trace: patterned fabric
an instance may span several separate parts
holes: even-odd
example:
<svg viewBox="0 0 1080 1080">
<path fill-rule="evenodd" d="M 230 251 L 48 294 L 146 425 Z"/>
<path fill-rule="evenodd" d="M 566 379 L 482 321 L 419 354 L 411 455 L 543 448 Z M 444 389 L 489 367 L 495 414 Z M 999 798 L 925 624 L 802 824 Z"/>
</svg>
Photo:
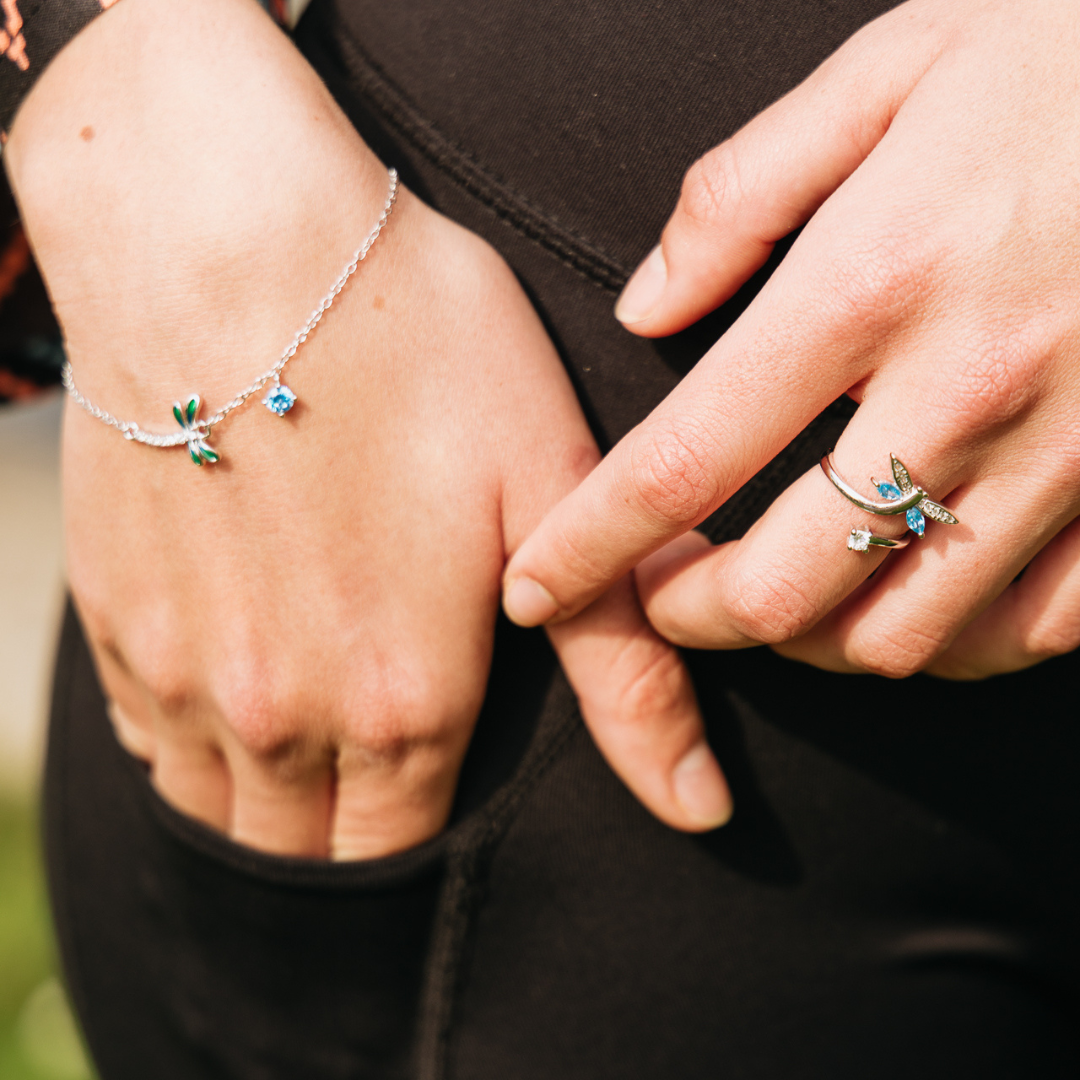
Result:
<svg viewBox="0 0 1080 1080">
<path fill-rule="evenodd" d="M 36 268 L 9 189 L 0 171 L 0 402 L 29 398 L 44 388 L 58 382 L 63 356 L 62 338 L 40 276 Z"/>
<path fill-rule="evenodd" d="M 32 257 L 6 178 L 0 178 L 0 377 L 0 402 L 31 397 L 41 388 L 58 382 L 63 358 L 62 338 L 43 284 Z M 6 141 L 8 129 L 22 101 L 58 51 L 102 11 L 112 6 L 117 0 L 0 0 L 0 146 Z"/>
</svg>

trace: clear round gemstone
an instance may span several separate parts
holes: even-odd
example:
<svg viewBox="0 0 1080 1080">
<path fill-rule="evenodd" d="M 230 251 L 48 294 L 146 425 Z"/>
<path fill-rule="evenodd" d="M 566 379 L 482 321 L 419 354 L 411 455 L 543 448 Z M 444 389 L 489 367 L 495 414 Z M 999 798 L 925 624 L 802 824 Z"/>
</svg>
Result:
<svg viewBox="0 0 1080 1080">
<path fill-rule="evenodd" d="M 853 529 L 848 537 L 847 544 L 848 549 L 857 552 L 867 552 L 869 548 L 869 544 L 871 533 L 869 530 L 861 529 Z"/>
</svg>

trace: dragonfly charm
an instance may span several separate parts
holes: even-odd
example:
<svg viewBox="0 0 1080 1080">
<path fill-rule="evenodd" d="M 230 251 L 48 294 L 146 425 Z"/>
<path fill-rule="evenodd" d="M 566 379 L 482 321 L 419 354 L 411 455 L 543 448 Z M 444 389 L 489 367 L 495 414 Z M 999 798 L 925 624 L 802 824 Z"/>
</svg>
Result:
<svg viewBox="0 0 1080 1080">
<path fill-rule="evenodd" d="M 945 508 L 927 497 L 925 497 L 906 510 L 906 521 L 910 530 L 920 537 L 924 535 L 926 524 L 926 517 L 945 524 L 959 524 L 958 519 Z M 907 469 L 895 455 L 890 454 L 892 474 L 895 482 L 879 481 L 871 476 L 871 482 L 882 496 L 895 500 L 906 500 L 918 490 L 913 483 Z"/>
<path fill-rule="evenodd" d="M 187 449 L 194 464 L 198 466 L 215 463 L 220 460 L 220 455 L 208 445 L 209 431 L 196 420 L 202 399 L 197 394 L 191 396 L 185 405 L 178 401 L 173 403 L 173 415 L 184 431 Z"/>
</svg>

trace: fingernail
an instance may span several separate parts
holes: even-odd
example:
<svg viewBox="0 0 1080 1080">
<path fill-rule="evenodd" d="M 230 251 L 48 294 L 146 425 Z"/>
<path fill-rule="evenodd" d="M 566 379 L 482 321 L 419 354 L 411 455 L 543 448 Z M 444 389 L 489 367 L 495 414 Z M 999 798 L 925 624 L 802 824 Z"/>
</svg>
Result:
<svg viewBox="0 0 1080 1080">
<path fill-rule="evenodd" d="M 684 756 L 674 770 L 672 776 L 673 789 L 677 800 L 682 808 L 695 824 L 704 828 L 715 828 L 724 824 L 730 819 L 733 808 L 730 794 L 713 754 L 705 743 L 701 743 Z"/>
<path fill-rule="evenodd" d="M 616 303 L 615 316 L 621 323 L 630 324 L 640 322 L 647 318 L 657 306 L 663 294 L 667 281 L 667 270 L 662 250 L 659 244 L 644 260 L 633 275 Z"/>
<path fill-rule="evenodd" d="M 519 577 L 511 583 L 504 594 L 503 605 L 505 612 L 512 622 L 524 627 L 532 627 L 545 623 L 558 613 L 559 606 L 549 591 L 537 582 L 527 577 Z"/>
</svg>

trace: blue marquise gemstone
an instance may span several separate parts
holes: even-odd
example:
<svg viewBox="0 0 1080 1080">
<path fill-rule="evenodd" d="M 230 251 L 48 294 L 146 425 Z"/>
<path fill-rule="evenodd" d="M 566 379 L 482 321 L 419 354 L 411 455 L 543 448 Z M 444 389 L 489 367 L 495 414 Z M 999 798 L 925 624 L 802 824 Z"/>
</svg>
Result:
<svg viewBox="0 0 1080 1080">
<path fill-rule="evenodd" d="M 295 393 L 283 384 L 273 388 L 263 400 L 263 404 L 272 412 L 279 416 L 283 415 L 291 409 L 297 400 Z"/>
<path fill-rule="evenodd" d="M 921 537 L 925 531 L 925 517 L 917 507 L 912 507 L 906 511 L 906 521 L 908 528 Z M 898 487 L 889 482 L 882 481 L 878 483 L 878 491 L 885 498 L 898 500 L 903 496 Z"/>
</svg>

